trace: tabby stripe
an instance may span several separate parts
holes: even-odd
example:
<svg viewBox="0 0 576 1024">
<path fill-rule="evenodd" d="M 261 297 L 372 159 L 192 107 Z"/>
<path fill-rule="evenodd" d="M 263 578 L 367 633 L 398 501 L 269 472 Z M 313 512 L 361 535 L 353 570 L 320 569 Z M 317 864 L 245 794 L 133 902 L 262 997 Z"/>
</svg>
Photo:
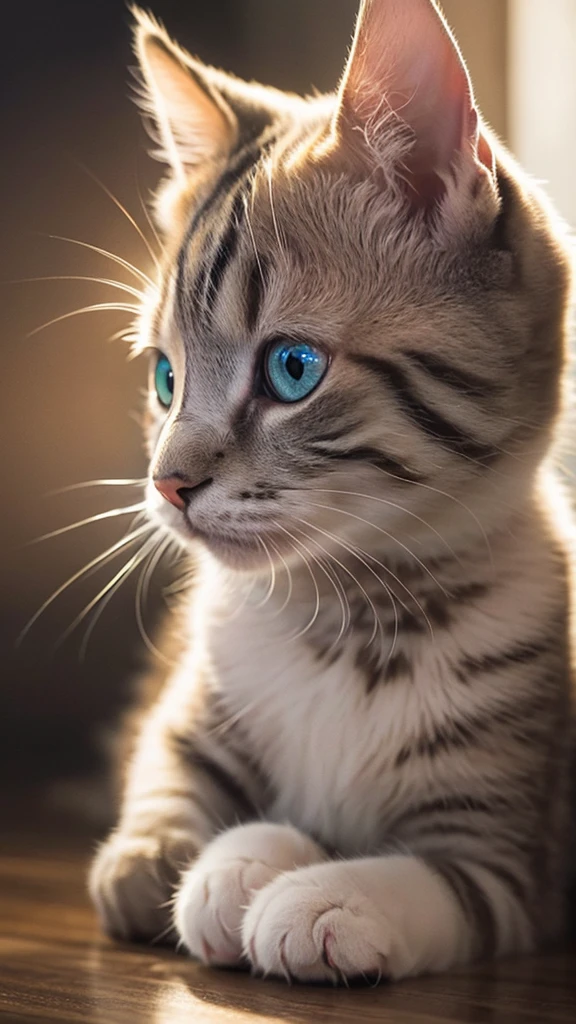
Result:
<svg viewBox="0 0 576 1024">
<path fill-rule="evenodd" d="M 202 222 L 220 199 L 243 181 L 247 174 L 251 172 L 264 152 L 263 148 L 256 144 L 240 152 L 236 160 L 219 178 L 214 189 L 205 199 L 192 219 L 186 234 L 178 256 L 176 294 L 181 306 L 186 292 L 186 277 L 188 250 L 191 241 Z"/>
<path fill-rule="evenodd" d="M 226 169 L 218 180 L 214 189 L 206 198 L 194 216 L 187 234 L 188 239 L 191 238 L 209 212 L 223 196 L 229 194 L 237 184 L 240 184 L 253 169 L 260 159 L 264 152 L 264 147 L 256 144 L 241 151 L 235 161 Z"/>
<path fill-rule="evenodd" d="M 238 809 L 251 816 L 258 812 L 254 803 L 244 789 L 228 770 L 223 767 L 208 755 L 196 748 L 193 738 L 186 737 L 176 733 L 169 733 L 168 740 L 180 757 L 193 767 L 201 769 L 224 794 L 236 805 Z"/>
<path fill-rule="evenodd" d="M 426 633 L 427 627 L 424 617 L 420 614 L 419 616 L 409 611 L 402 610 L 399 614 L 398 619 L 398 626 L 400 633 L 416 635 Z"/>
<path fill-rule="evenodd" d="M 410 843 L 417 843 L 421 838 L 423 839 L 438 836 L 439 838 L 450 837 L 456 838 L 461 837 L 471 837 L 476 840 L 485 838 L 486 834 L 486 824 L 476 827 L 463 823 L 459 824 L 456 822 L 432 822 L 416 828 L 410 832 Z"/>
<path fill-rule="evenodd" d="M 522 881 L 520 877 L 515 873 L 511 867 L 491 861 L 482 861 L 480 865 L 490 871 L 491 874 L 509 888 L 516 899 L 520 904 L 525 905 L 529 895 L 530 887 L 528 883 Z"/>
<path fill-rule="evenodd" d="M 450 589 L 450 600 L 456 603 L 460 604 L 474 601 L 484 597 L 489 593 L 490 588 L 487 584 L 476 582 L 463 585 Z"/>
<path fill-rule="evenodd" d="M 189 755 L 189 761 L 197 768 L 201 769 L 221 791 L 225 793 L 238 809 L 248 816 L 252 816 L 258 813 L 256 806 L 240 784 L 227 770 L 207 755 L 196 751 L 191 751 Z"/>
<path fill-rule="evenodd" d="M 494 671 L 514 665 L 526 664 L 536 659 L 541 655 L 550 652 L 550 645 L 546 642 L 531 644 L 519 644 L 504 651 L 497 652 L 476 658 L 470 657 L 465 658 L 457 668 L 456 675 L 460 682 L 467 683 L 473 677 L 488 672 Z"/>
<path fill-rule="evenodd" d="M 358 428 L 361 424 L 358 422 L 335 428 L 332 430 L 328 430 L 323 434 L 315 436 L 314 444 L 320 444 L 326 442 L 337 441 L 349 435 L 350 431 Z"/>
<path fill-rule="evenodd" d="M 470 745 L 477 745 L 481 737 L 496 731 L 497 727 L 506 726 L 508 730 L 508 738 L 523 743 L 526 735 L 526 723 L 536 720 L 539 729 L 539 720 L 542 716 L 543 704 L 542 697 L 512 705 L 508 708 L 492 711 L 484 715 L 462 721 L 453 721 L 449 726 L 439 727 L 434 735 L 421 737 L 413 743 L 405 745 L 396 756 L 394 764 L 397 768 L 416 757 L 434 757 L 440 753 L 447 753 L 451 750 L 464 748 Z M 519 724 L 523 726 L 521 734 L 516 735 L 513 728 Z"/>
<path fill-rule="evenodd" d="M 413 677 L 413 663 L 403 651 L 399 652 L 389 657 L 383 668 L 383 677 L 386 682 L 391 682 L 396 680 L 401 677 L 407 678 L 411 680 Z"/>
<path fill-rule="evenodd" d="M 322 447 L 314 442 L 311 446 L 316 453 L 328 459 L 337 460 L 366 462 L 372 464 L 383 471 L 404 481 L 413 483 L 422 482 L 423 478 L 414 471 L 405 466 L 392 456 L 376 448 L 365 446 L 360 446 L 339 451 Z"/>
<path fill-rule="evenodd" d="M 425 404 L 414 391 L 408 375 L 400 368 L 387 360 L 370 356 L 357 355 L 352 357 L 355 362 L 384 379 L 387 385 L 395 391 L 396 397 L 403 410 L 420 429 L 443 447 L 462 457 L 474 460 L 493 461 L 500 453 L 494 446 L 481 442 Z"/>
<path fill-rule="evenodd" d="M 491 859 L 471 857 L 467 855 L 466 860 L 467 864 L 481 868 L 487 871 L 497 880 L 507 887 L 524 910 L 528 909 L 526 905 L 530 896 L 532 885 L 529 880 L 523 880 L 511 864 L 506 864 Z M 525 867 L 525 859 L 522 854 L 530 851 L 531 847 L 525 843 L 517 849 L 513 848 L 511 852 L 515 859 L 515 864 L 517 868 Z"/>
<path fill-rule="evenodd" d="M 411 820 L 422 818 L 435 814 L 452 814 L 462 812 L 471 812 L 484 813 L 492 815 L 494 811 L 513 807 L 510 803 L 499 798 L 491 801 L 481 800 L 475 797 L 459 796 L 458 797 L 440 798 L 420 804 L 408 810 L 392 821 L 389 827 L 396 829 L 399 825 Z"/>
<path fill-rule="evenodd" d="M 219 818 L 214 812 L 214 808 L 209 807 L 196 790 L 191 789 L 166 789 L 148 790 L 135 801 L 133 805 L 133 809 L 138 809 L 141 814 L 147 811 L 147 802 L 163 802 L 165 807 L 170 800 L 178 800 L 187 801 L 193 808 L 201 813 L 208 821 L 219 822 Z"/>
<path fill-rule="evenodd" d="M 245 314 L 247 330 L 251 332 L 255 329 L 259 316 L 264 292 L 268 282 L 269 272 L 269 268 L 267 262 L 263 256 L 253 260 L 248 277 L 246 292 L 246 310 Z"/>
<path fill-rule="evenodd" d="M 482 732 L 486 732 L 492 723 L 483 719 L 481 722 L 463 724 L 462 722 L 453 722 L 449 728 L 438 729 L 434 736 L 421 738 L 414 743 L 405 745 L 396 756 L 394 764 L 398 768 L 415 757 L 424 757 L 433 758 L 439 753 L 446 753 L 454 749 L 461 749 L 475 743 Z"/>
<path fill-rule="evenodd" d="M 460 865 L 433 860 L 429 860 L 430 866 L 451 888 L 476 936 L 478 953 L 481 958 L 488 958 L 493 957 L 497 948 L 498 930 L 498 923 L 490 900 L 481 885 Z"/>
<path fill-rule="evenodd" d="M 239 190 L 234 200 L 228 225 L 216 250 L 211 269 L 208 273 L 205 291 L 205 313 L 210 313 L 213 309 L 228 266 L 236 254 L 238 243 L 238 232 L 244 211 L 244 197 L 243 192 Z"/>
<path fill-rule="evenodd" d="M 433 354 L 412 350 L 404 350 L 402 354 L 415 363 L 431 377 L 467 396 L 479 398 L 488 397 L 498 389 L 498 384 L 476 374 L 456 366 Z"/>
<path fill-rule="evenodd" d="M 482 821 L 475 825 L 465 823 L 434 823 L 411 830 L 406 829 L 393 833 L 399 840 L 421 855 L 433 855 L 433 849 L 441 850 L 455 852 L 461 857 L 465 856 L 467 861 L 487 869 L 509 887 L 517 899 L 522 902 L 526 895 L 526 887 L 512 870 L 498 863 L 484 859 L 476 861 L 474 854 L 455 845 L 460 839 L 470 839 L 474 841 L 470 851 L 476 851 L 483 846 L 486 836 L 490 835 L 490 851 L 491 855 L 513 858 L 516 863 L 533 853 L 534 843 L 524 838 L 518 838 L 514 833 L 511 825 L 503 832 L 498 825 L 503 823 L 494 819 L 490 822 Z M 431 848 L 430 841 L 438 840 Z"/>
</svg>

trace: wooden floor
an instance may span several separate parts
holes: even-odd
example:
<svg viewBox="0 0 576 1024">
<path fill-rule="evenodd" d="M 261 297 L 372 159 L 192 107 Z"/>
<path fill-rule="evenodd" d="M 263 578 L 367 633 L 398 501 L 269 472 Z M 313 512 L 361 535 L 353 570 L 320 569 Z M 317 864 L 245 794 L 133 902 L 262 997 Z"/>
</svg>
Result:
<svg viewBox="0 0 576 1024">
<path fill-rule="evenodd" d="M 385 1022 L 404 1024 L 440 1024 L 444 1022 L 551 1024 L 576 1020 L 576 951 L 551 953 L 532 958 L 479 966 L 442 977 L 431 977 L 376 989 L 332 989 L 255 980 L 246 975 L 207 969 L 168 951 L 111 944 L 100 936 L 85 891 L 85 872 L 93 842 L 89 835 L 70 834 L 54 816 L 44 825 L 31 819 L 25 828 L 2 829 L 0 860 L 0 1022 L 101 1022 L 105 1024 L 278 1024 L 330 1024 Z"/>
</svg>

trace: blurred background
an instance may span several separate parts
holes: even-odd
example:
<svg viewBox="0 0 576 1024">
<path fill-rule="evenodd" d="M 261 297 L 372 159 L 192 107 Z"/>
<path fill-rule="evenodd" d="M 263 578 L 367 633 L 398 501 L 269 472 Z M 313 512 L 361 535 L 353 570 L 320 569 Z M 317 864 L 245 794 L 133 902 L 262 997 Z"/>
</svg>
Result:
<svg viewBox="0 0 576 1024">
<path fill-rule="evenodd" d="M 3 10 L 4 45 L 0 73 L 0 108 L 2 119 L 0 290 L 2 318 L 0 603 L 0 754 L 5 779 L 48 778 L 83 772 L 98 762 L 106 729 L 129 699 L 131 683 L 147 657 L 135 620 L 137 574 L 115 593 L 85 644 L 90 615 L 60 644 L 61 636 L 128 558 L 124 555 L 61 594 L 31 628 L 18 649 L 15 638 L 50 595 L 123 535 L 131 516 L 103 520 L 37 544 L 30 541 L 81 519 L 140 500 L 137 487 L 90 487 L 53 493 L 69 486 L 99 478 L 139 478 L 146 473 L 138 417 L 147 367 L 127 360 L 127 343 L 108 339 L 130 323 L 130 310 L 101 311 L 65 318 L 32 335 L 43 324 L 83 306 L 133 299 L 100 283 L 65 280 L 9 283 L 35 277 L 113 277 L 138 287 L 139 279 L 93 250 L 52 237 L 57 235 L 106 249 L 150 274 L 153 262 L 140 236 L 92 174 L 125 206 L 154 244 L 143 207 L 162 171 L 147 155 L 147 141 L 129 97 L 130 15 L 123 0 L 29 0 Z M 576 226 L 576 0 L 445 0 L 443 7 L 467 57 L 482 112 L 534 175 L 544 180 L 566 219 Z M 354 23 L 356 0 L 156 0 L 152 8 L 175 38 L 198 56 L 244 76 L 300 91 L 331 89 L 338 80 Z M 151 631 L 162 602 L 162 573 L 156 577 L 143 615 Z"/>
</svg>

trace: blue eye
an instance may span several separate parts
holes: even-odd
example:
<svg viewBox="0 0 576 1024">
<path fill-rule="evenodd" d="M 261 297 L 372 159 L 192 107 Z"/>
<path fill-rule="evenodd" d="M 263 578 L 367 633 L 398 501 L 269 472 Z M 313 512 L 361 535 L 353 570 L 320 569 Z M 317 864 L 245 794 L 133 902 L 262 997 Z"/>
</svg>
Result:
<svg viewBox="0 0 576 1024">
<path fill-rule="evenodd" d="M 307 343 L 302 342 L 280 341 L 271 345 L 266 352 L 264 365 L 266 381 L 273 397 L 282 402 L 296 402 L 308 396 L 317 386 L 325 375 L 328 365 L 328 358 L 322 351 Z"/>
<path fill-rule="evenodd" d="M 171 405 L 173 397 L 174 387 L 174 374 L 170 363 L 166 356 L 160 354 L 156 365 L 154 382 L 158 398 L 161 404 L 167 408 Z"/>
</svg>

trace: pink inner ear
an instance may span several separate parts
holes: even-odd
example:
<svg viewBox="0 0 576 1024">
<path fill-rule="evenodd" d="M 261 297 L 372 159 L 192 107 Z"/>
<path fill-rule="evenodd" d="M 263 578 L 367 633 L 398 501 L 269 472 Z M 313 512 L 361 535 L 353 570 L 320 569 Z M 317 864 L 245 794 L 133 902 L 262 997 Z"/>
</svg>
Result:
<svg viewBox="0 0 576 1024">
<path fill-rule="evenodd" d="M 478 118 L 470 79 L 457 45 L 433 0 L 366 0 L 361 9 L 352 52 L 342 85 L 340 115 L 352 114 L 353 119 L 378 132 L 379 123 L 385 127 L 386 113 L 396 116 L 410 128 L 414 136 L 414 144 L 408 158 L 404 176 L 425 202 L 443 188 L 442 179 L 450 170 L 458 154 L 466 155 L 492 169 L 492 156 L 489 145 L 478 134 Z"/>
</svg>

